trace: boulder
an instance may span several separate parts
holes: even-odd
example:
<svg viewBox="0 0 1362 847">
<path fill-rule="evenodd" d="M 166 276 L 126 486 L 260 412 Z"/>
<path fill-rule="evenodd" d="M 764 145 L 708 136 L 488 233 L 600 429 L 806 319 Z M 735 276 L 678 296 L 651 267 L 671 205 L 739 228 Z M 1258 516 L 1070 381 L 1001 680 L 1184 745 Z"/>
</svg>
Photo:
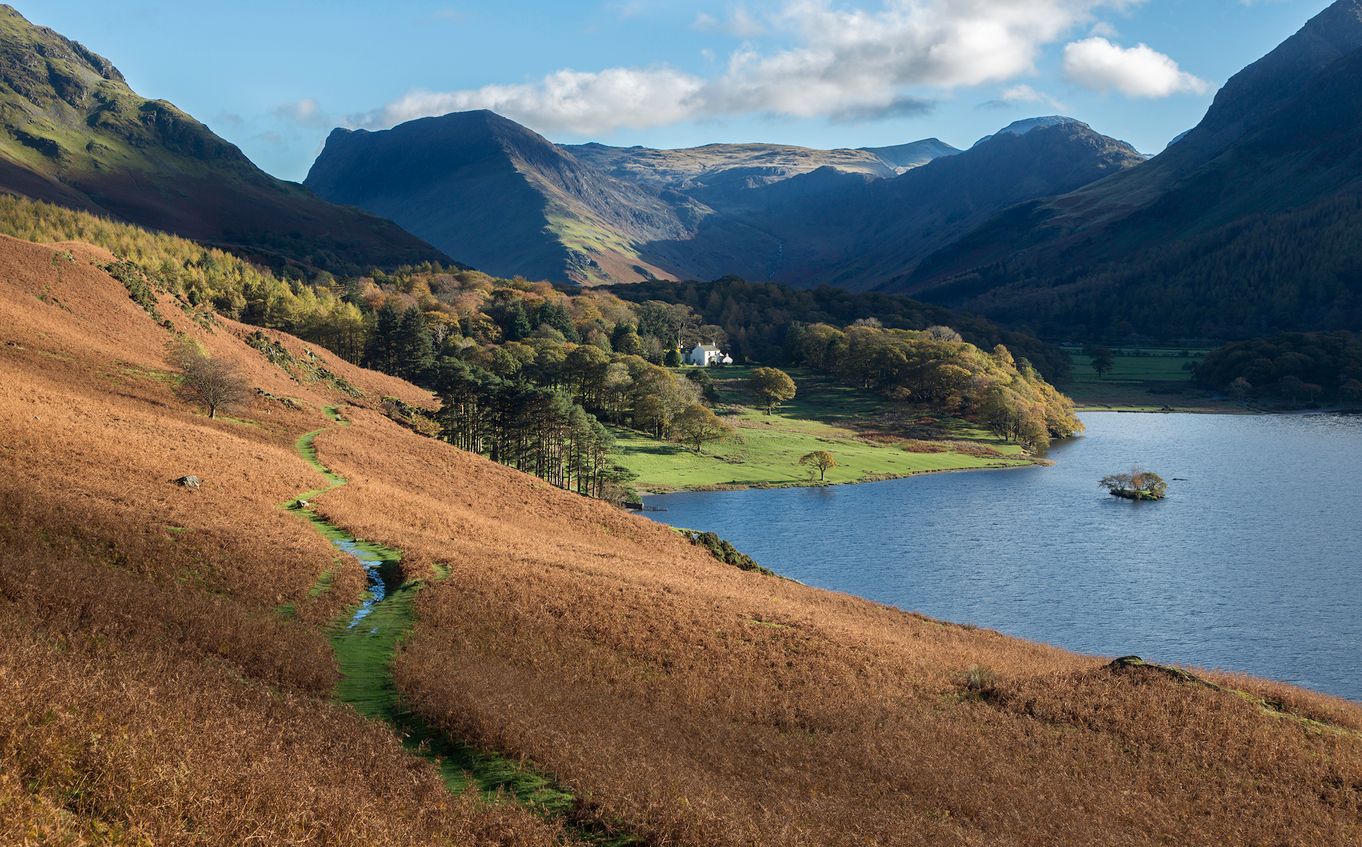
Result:
<svg viewBox="0 0 1362 847">
<path fill-rule="evenodd" d="M 179 486 L 195 490 L 199 489 L 201 485 L 201 481 L 199 477 L 192 475 L 188 475 L 179 478 L 174 482 Z"/>
</svg>

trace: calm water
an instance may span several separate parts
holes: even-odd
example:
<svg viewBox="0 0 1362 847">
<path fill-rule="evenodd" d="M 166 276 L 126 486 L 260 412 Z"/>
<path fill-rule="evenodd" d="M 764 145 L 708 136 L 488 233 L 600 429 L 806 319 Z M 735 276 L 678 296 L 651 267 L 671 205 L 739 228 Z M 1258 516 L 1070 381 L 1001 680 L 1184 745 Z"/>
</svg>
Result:
<svg viewBox="0 0 1362 847">
<path fill-rule="evenodd" d="M 857 486 L 680 494 L 647 498 L 651 517 L 674 525 L 717 532 L 762 563 L 809 584 L 840 590 L 952 621 L 967 622 L 1085 652 L 1245 671 L 1362 701 L 1362 418 L 1341 416 L 1089 415 L 1087 435 L 1050 451 L 1055 467 L 935 475 Z M 1097 479 L 1137 463 L 1172 479 L 1169 499 L 1160 503 L 1119 502 L 1097 488 Z"/>
</svg>

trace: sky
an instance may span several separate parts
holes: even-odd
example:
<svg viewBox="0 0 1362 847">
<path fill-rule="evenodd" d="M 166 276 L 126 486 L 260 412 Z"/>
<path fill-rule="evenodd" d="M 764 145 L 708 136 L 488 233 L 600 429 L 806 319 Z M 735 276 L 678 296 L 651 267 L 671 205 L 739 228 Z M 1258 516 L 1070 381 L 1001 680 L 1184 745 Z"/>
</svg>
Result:
<svg viewBox="0 0 1362 847">
<path fill-rule="evenodd" d="M 491 108 L 559 142 L 684 147 L 716 142 L 770 142 L 829 148 L 891 145 L 934 136 L 961 148 L 1013 121 L 1039 115 L 1066 114 L 1152 154 L 1198 122 L 1223 82 L 1296 31 L 1330 0 L 691 0 L 389 0 L 259 0 L 154 2 L 150 0 L 10 0 L 30 20 L 53 28 L 112 60 L 142 96 L 171 101 L 235 144 L 268 173 L 301 182 L 333 127 L 382 129 L 412 118 L 474 108 Z"/>
</svg>

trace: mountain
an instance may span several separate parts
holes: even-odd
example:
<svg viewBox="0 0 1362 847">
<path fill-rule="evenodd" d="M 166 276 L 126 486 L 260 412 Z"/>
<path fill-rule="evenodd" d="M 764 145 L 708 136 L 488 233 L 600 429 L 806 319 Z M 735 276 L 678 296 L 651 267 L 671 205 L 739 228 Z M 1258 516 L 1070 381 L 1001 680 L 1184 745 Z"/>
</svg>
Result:
<svg viewBox="0 0 1362 847">
<path fill-rule="evenodd" d="M 919 259 L 1008 205 L 1073 189 L 1143 160 L 1134 150 L 1070 119 L 1042 119 L 1030 126 L 1017 125 L 963 153 L 935 139 L 882 148 L 822 150 L 775 144 L 716 144 L 676 151 L 588 144 L 563 147 L 491 111 L 473 111 L 411 121 L 385 131 L 334 130 L 304 184 L 330 201 L 357 206 L 391 219 L 440 248 L 494 274 L 587 284 L 731 276 L 801 285 L 829 282 L 863 290 L 911 269 Z"/>
<path fill-rule="evenodd" d="M 653 190 L 605 174 L 534 132 L 490 111 L 473 111 L 411 121 L 385 131 L 333 130 L 304 184 L 333 202 L 355 205 L 398 222 L 440 248 L 491 274 L 588 283 L 668 277 L 670 272 L 641 259 L 634 246 L 652 240 L 682 237 L 701 212 L 680 198 L 665 199 Z"/>
<path fill-rule="evenodd" d="M 894 146 L 859 149 L 873 154 L 886 163 L 901 171 L 924 165 L 935 159 L 953 155 L 960 152 L 958 149 L 935 138 L 931 138 Z"/>
<path fill-rule="evenodd" d="M 732 274 L 751 280 L 768 280 L 803 287 L 827 284 L 863 291 L 912 268 L 924 257 L 987 221 L 994 213 L 1021 202 L 1070 190 L 1139 164 L 1144 159 L 1130 146 L 1106 137 L 1075 120 L 1032 126 L 1028 131 L 999 133 L 956 155 L 943 156 L 891 178 L 877 179 L 866 173 L 852 173 L 828 167 L 746 191 L 726 207 L 724 216 L 702 220 L 695 235 L 685 244 L 664 245 L 674 251 L 689 250 L 695 262 L 710 254 L 710 241 L 725 243 L 735 221 L 764 236 L 749 242 L 737 265 L 703 267 L 706 276 Z"/>
<path fill-rule="evenodd" d="M 139 97 L 110 61 L 49 29 L 33 25 L 10 6 L 0 6 L 0 189 L 229 247 L 279 263 L 291 261 L 337 271 L 449 258 L 395 225 L 362 212 L 327 203 L 300 186 L 275 179 L 257 168 L 235 147 L 168 102 Z"/>
<path fill-rule="evenodd" d="M 1362 244 L 1355 236 L 1362 224 L 1362 1 L 1339 0 L 1276 49 L 1226 82 L 1202 122 L 1146 164 L 1063 195 L 1007 210 L 927 260 L 914 272 L 890 280 L 883 289 L 908 292 L 1029 324 L 1051 334 L 1126 335 L 1133 333 L 1171 338 L 1228 337 L 1291 329 L 1344 329 L 1362 327 Z"/>
<path fill-rule="evenodd" d="M 1024 135 L 1035 129 L 1071 124 L 1077 124 L 1088 128 L 1088 125 L 1073 118 L 1055 115 L 1057 116 L 1043 116 L 1018 120 L 1001 129 L 996 133 L 985 136 L 975 143 L 975 147 L 1001 134 Z"/>
<path fill-rule="evenodd" d="M 721 275 L 750 267 L 754 253 L 763 257 L 779 250 L 779 241 L 729 212 L 746 206 L 754 191 L 826 168 L 862 179 L 890 179 L 912 167 L 957 151 L 936 140 L 876 150 L 821 150 L 774 144 L 716 144 L 681 150 L 613 147 L 599 144 L 557 145 L 525 127 L 489 111 L 475 111 L 415 120 L 381 132 L 334 130 L 304 184 L 333 202 L 355 205 L 395 221 L 449 253 L 491 273 L 589 284 Z M 702 229 L 706 234 L 703 247 L 694 242 Z"/>
</svg>

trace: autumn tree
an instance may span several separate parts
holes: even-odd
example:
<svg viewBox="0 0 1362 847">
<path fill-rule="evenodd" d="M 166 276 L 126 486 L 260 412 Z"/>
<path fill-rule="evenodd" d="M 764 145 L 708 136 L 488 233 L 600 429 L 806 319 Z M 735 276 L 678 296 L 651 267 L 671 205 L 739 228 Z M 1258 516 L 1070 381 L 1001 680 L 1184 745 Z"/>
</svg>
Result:
<svg viewBox="0 0 1362 847">
<path fill-rule="evenodd" d="M 1099 486 L 1107 490 L 1111 495 L 1127 500 L 1162 500 L 1166 495 L 1168 486 L 1164 479 L 1157 473 L 1142 470 L 1136 466 L 1130 473 L 1120 473 L 1107 476 L 1100 480 Z"/>
<path fill-rule="evenodd" d="M 776 368 L 762 367 L 754 370 L 751 376 L 750 385 L 752 390 L 762 402 L 768 415 L 772 414 L 774 407 L 779 404 L 788 401 L 796 396 L 796 384 L 788 374 Z"/>
<path fill-rule="evenodd" d="M 249 395 L 249 384 L 232 363 L 207 356 L 195 343 L 187 339 L 171 342 L 169 351 L 171 363 L 180 371 L 181 379 L 178 391 L 183 398 L 206 407 L 210 418 L 216 418 L 219 411 L 227 411 L 244 402 Z"/>
<path fill-rule="evenodd" d="M 818 471 L 820 481 L 825 481 L 827 471 L 838 467 L 838 463 L 833 454 L 827 451 L 814 451 L 801 457 L 798 465 L 810 468 L 810 473 Z"/>
<path fill-rule="evenodd" d="M 733 433 L 731 426 L 720 418 L 706 406 L 696 403 L 685 408 L 674 420 L 672 429 L 674 438 L 679 441 L 691 445 L 697 454 L 702 453 L 704 444 L 724 439 Z"/>
</svg>

